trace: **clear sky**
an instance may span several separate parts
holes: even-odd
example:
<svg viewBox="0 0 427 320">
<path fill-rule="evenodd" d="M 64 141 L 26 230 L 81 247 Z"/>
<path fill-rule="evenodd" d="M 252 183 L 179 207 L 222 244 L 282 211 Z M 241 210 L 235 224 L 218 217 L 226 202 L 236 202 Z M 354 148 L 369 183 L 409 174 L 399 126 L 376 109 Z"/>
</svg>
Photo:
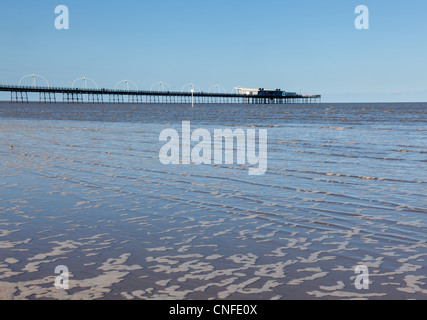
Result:
<svg viewBox="0 0 427 320">
<path fill-rule="evenodd" d="M 85 76 L 95 79 L 100 87 L 111 88 L 120 80 L 129 79 L 137 83 L 140 89 L 149 89 L 154 82 L 163 81 L 180 91 L 185 84 L 196 83 L 206 92 L 211 85 L 220 84 L 230 92 L 235 86 L 276 89 L 323 95 L 324 102 L 427 101 L 427 0 L 262 0 L 165 0 L 159 1 L 99 0 L 17 0 L 0 2 L 0 84 L 17 84 L 22 76 L 34 72 L 47 78 L 52 86 L 70 86 L 76 78 Z M 56 16 L 54 10 L 57 5 L 65 5 L 69 8 L 70 30 L 56 30 L 54 23 Z M 369 9 L 369 30 L 357 30 L 353 24 L 357 16 L 354 11 L 357 5 L 366 5 Z"/>
</svg>

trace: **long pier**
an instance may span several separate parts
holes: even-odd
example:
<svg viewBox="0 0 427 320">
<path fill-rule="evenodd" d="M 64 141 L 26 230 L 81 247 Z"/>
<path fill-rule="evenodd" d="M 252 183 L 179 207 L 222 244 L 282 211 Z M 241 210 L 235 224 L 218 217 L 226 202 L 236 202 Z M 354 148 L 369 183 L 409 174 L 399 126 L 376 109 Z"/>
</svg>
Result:
<svg viewBox="0 0 427 320">
<path fill-rule="evenodd" d="M 159 103 L 166 104 L 180 103 L 203 104 L 276 104 L 299 103 L 321 103 L 321 95 L 270 96 L 270 97 L 232 93 L 181 92 L 165 91 L 121 90 L 68 88 L 27 86 L 20 86 L 0 85 L 0 92 L 9 92 L 11 103 L 30 103 L 29 94 L 38 94 L 39 102 L 44 103 L 125 103 L 138 104 L 142 103 L 151 104 Z"/>
</svg>

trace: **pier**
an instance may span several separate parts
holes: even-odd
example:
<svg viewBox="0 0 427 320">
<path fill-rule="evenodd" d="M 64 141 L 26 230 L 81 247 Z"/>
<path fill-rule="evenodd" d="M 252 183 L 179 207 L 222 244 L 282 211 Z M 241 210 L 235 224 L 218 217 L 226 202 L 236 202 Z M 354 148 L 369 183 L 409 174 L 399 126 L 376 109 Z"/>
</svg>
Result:
<svg viewBox="0 0 427 320">
<path fill-rule="evenodd" d="M 191 92 L 158 91 L 103 89 L 73 88 L 45 87 L 33 86 L 22 86 L 0 85 L 0 92 L 10 93 L 10 101 L 13 103 L 28 103 L 32 101 L 28 96 L 36 94 L 40 103 L 103 103 L 110 103 L 115 104 L 119 103 L 140 104 L 210 104 L 277 104 L 300 103 L 321 103 L 321 95 L 307 95 L 281 96 L 267 96 L 249 95 L 238 93 L 218 93 L 196 92 L 193 90 Z"/>
</svg>

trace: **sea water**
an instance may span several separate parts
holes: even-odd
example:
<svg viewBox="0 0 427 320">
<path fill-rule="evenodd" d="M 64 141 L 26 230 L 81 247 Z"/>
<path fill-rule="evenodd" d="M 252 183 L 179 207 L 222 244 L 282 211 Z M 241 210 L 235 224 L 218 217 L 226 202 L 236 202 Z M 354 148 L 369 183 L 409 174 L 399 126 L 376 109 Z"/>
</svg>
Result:
<svg viewBox="0 0 427 320">
<path fill-rule="evenodd" d="M 318 298 L 427 299 L 427 104 L 305 104 L 271 105 L 150 105 L 38 104 L 14 104 L 3 102 L 0 106 L 0 299 L 314 299 Z M 194 165 L 162 165 L 158 154 L 164 143 L 158 140 L 162 130 L 169 128 L 180 130 L 183 121 L 190 121 L 193 128 L 202 128 L 213 132 L 218 128 L 268 129 L 268 168 L 264 175 L 248 176 L 248 166 L 228 164 Z M 69 287 L 61 290 L 54 287 L 57 266 L 65 266 L 69 271 Z M 357 289 L 356 266 L 365 266 L 369 272 L 369 289 Z"/>
</svg>

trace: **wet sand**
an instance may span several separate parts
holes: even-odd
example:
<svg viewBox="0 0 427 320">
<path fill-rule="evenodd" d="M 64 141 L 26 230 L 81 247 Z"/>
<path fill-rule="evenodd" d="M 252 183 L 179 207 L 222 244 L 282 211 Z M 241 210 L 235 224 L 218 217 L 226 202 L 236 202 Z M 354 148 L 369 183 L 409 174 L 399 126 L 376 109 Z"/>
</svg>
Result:
<svg viewBox="0 0 427 320">
<path fill-rule="evenodd" d="M 42 105 L 36 104 L 20 105 L 0 104 L 0 299 L 427 299 L 427 179 L 427 104 L 356 105 L 216 106 L 182 106 Z M 163 166 L 159 160 L 159 133 L 166 128 L 179 129 L 183 120 L 190 120 L 195 128 L 267 128 L 269 136 L 269 164 L 267 174 L 257 177 L 247 175 L 247 165 Z M 356 265 L 366 265 L 370 272 L 370 290 L 359 290 L 354 286 Z M 61 291 L 55 288 L 55 267 L 66 265 L 70 272 L 70 289 Z"/>
</svg>

